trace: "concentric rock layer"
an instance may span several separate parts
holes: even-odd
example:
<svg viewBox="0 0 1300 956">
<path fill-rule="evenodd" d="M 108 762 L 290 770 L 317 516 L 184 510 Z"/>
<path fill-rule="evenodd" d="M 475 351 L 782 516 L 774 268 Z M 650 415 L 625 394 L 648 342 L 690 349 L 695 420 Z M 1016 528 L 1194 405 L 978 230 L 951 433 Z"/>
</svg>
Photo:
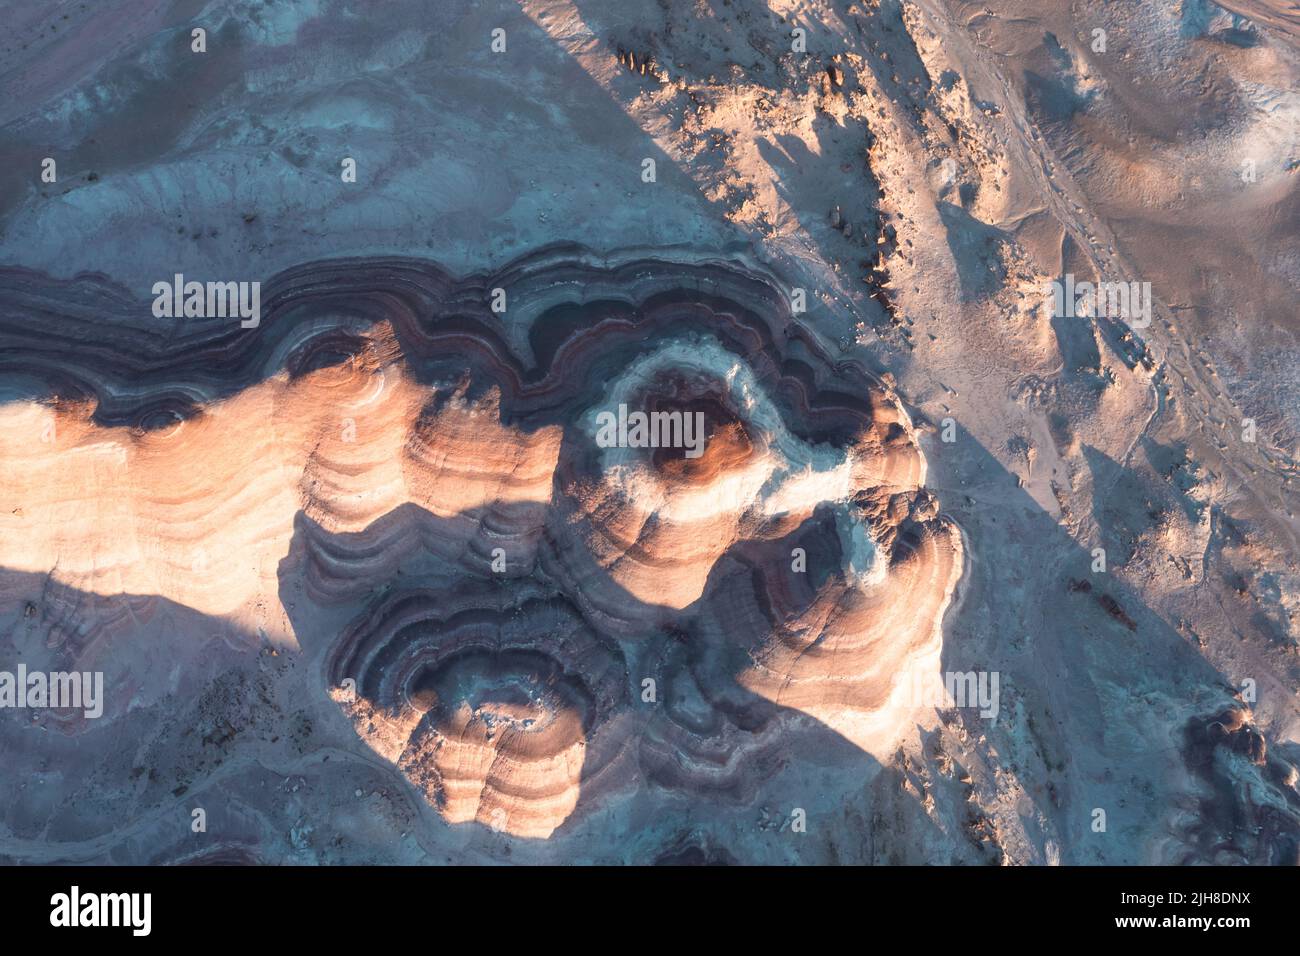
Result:
<svg viewBox="0 0 1300 956">
<path fill-rule="evenodd" d="M 585 806 L 644 784 L 740 799 L 789 752 L 786 734 L 818 721 L 872 754 L 888 749 L 915 709 L 913 675 L 937 669 L 942 617 L 961 572 L 961 539 L 923 487 L 926 467 L 908 416 L 886 387 L 862 369 L 834 358 L 797 319 L 774 278 L 740 262 L 603 259 L 567 246 L 530 256 L 493 275 L 456 279 L 427 262 L 391 259 L 310 263 L 267 281 L 257 329 L 219 321 L 180 322 L 162 335 L 144 303 L 93 279 L 64 285 L 12 270 L 1 275 L 0 366 L 12 385 L 0 412 L 0 481 L 12 501 L 0 513 L 0 564 L 14 572 L 47 573 L 87 594 L 161 598 L 322 654 L 322 682 L 368 744 L 398 768 L 453 825 L 473 821 L 523 837 L 547 837 Z M 90 655 L 120 684 L 130 667 L 119 627 L 102 642 L 70 640 L 56 651 L 68 665 Z M 637 412 L 658 417 L 671 441 L 601 440 L 600 421 Z"/>
</svg>

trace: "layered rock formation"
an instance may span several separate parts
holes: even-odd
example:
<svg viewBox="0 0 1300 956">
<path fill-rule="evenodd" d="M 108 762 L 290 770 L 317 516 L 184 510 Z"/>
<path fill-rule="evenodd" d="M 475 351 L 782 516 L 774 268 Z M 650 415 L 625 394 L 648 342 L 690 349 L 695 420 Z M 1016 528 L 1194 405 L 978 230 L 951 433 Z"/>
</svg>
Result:
<svg viewBox="0 0 1300 956">
<path fill-rule="evenodd" d="M 0 414 L 0 481 L 12 500 L 0 515 L 0 566 L 47 574 L 88 594 L 151 594 L 278 640 L 320 662 L 321 684 L 376 753 L 395 764 L 449 823 L 476 822 L 523 837 L 548 837 L 577 811 L 648 782 L 682 792 L 742 795 L 782 756 L 786 733 L 819 721 L 869 753 L 888 749 L 919 703 L 908 693 L 914 669 L 937 670 L 941 619 L 961 571 L 961 539 L 922 486 L 926 469 L 909 417 L 884 385 L 857 366 L 836 361 L 797 320 L 774 279 L 744 263 L 602 260 L 570 246 L 532 255 L 493 275 L 457 280 L 430 263 L 394 259 L 310 263 L 267 282 L 261 326 L 198 322 L 161 335 L 139 318 L 144 308 L 112 287 L 85 280 L 65 285 L 7 271 L 0 331 L 0 367 L 25 377 Z M 696 448 L 598 442 L 597 419 L 622 407 L 700 423 Z M 106 643 L 68 641 L 61 650 L 69 667 L 90 653 L 120 685 L 130 668 L 110 634 Z M 136 691 L 157 698 L 163 684 Z"/>
</svg>

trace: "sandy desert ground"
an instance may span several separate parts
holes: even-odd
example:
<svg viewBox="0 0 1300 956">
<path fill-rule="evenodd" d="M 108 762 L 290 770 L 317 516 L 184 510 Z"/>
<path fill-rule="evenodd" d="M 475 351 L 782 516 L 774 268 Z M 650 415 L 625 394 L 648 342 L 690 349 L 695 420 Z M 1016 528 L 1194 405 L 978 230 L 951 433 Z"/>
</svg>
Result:
<svg viewBox="0 0 1300 956">
<path fill-rule="evenodd" d="M 825 863 L 1087 864 L 1300 862 L 1300 312 L 1300 7 L 1290 0 L 695 0 L 416 1 L 4 2 L 0 63 L 0 672 L 102 673 L 102 709 L 8 705 L 0 676 L 0 860 L 26 863 Z M 598 417 L 621 406 L 704 422 L 701 452 L 601 444 Z M 156 283 L 260 283 L 256 318 L 159 313 Z M 1053 286 L 1106 283 L 1129 299 L 1052 297 Z"/>
</svg>

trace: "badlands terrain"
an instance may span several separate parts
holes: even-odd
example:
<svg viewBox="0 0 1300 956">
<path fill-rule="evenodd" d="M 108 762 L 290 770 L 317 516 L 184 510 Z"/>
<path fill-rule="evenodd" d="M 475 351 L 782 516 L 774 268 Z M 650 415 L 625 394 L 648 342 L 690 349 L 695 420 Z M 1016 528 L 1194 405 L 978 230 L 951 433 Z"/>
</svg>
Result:
<svg viewBox="0 0 1300 956">
<path fill-rule="evenodd" d="M 769 0 L 391 0 L 381 5 L 317 0 L 0 2 L 0 465 L 0 860 L 15 863 L 588 863 L 1271 864 L 1300 862 L 1300 372 L 1300 8 L 1291 0 Z M 631 410 L 657 422 L 700 423 L 700 444 L 601 438 L 601 421 Z M 33 697 L 12 674 L 100 675 L 97 707 Z"/>
</svg>

